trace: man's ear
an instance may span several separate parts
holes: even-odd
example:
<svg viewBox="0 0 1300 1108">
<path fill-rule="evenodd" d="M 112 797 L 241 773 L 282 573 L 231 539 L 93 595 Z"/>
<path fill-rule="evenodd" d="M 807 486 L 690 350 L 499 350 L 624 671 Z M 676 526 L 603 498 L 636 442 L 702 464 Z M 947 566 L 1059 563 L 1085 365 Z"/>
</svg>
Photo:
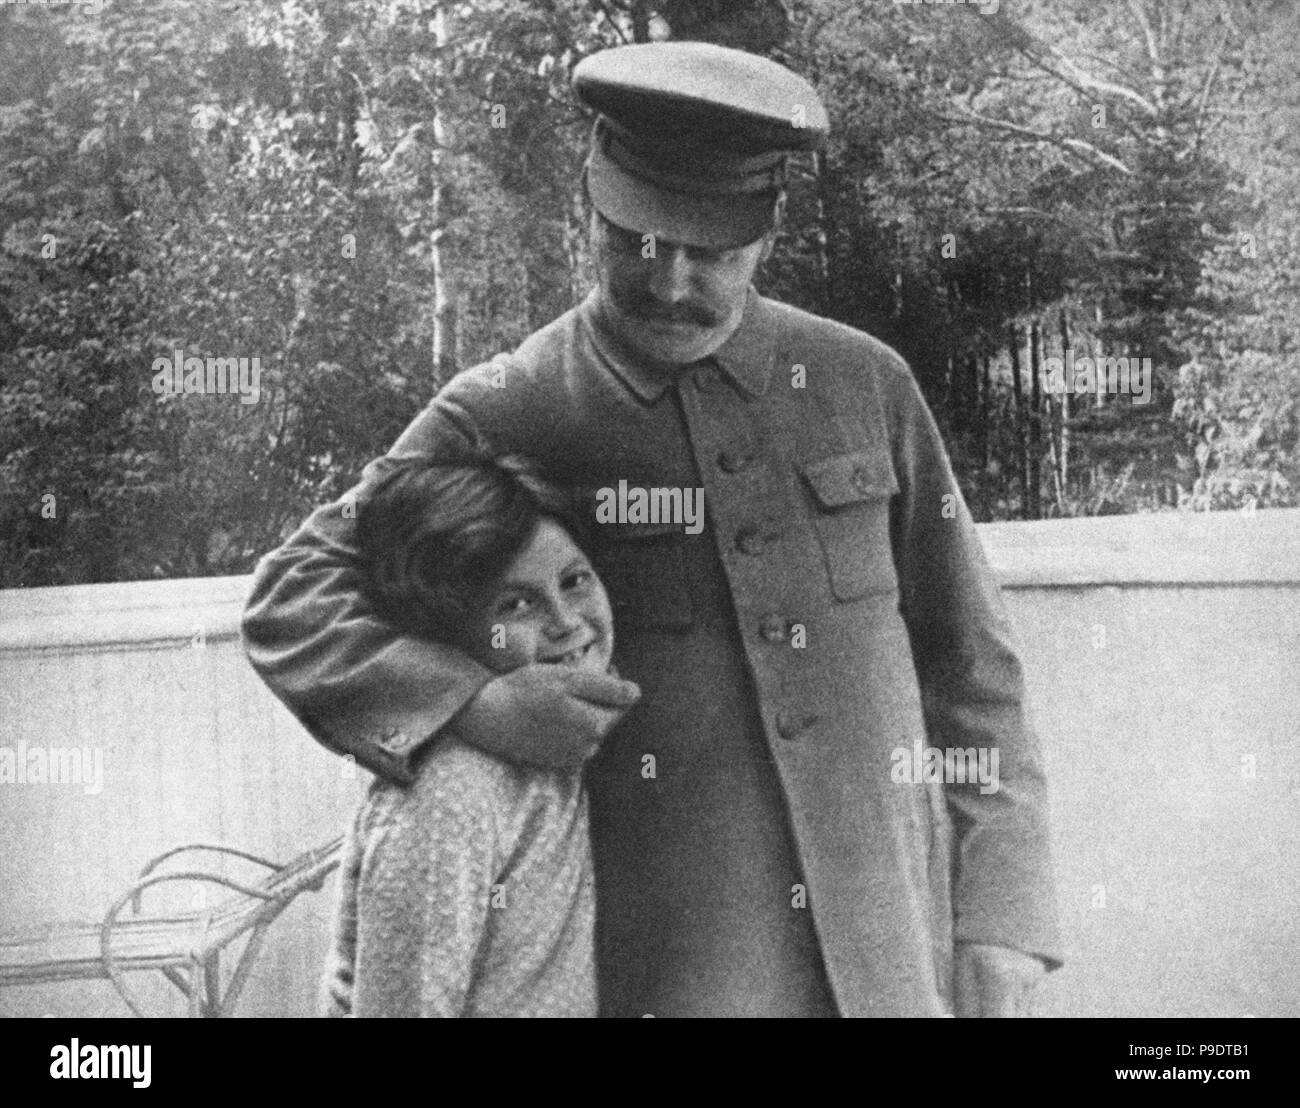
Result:
<svg viewBox="0 0 1300 1108">
<path fill-rule="evenodd" d="M 787 202 L 787 194 L 783 188 L 777 197 L 774 205 L 772 227 L 773 225 L 773 234 L 779 233 L 785 214 Z"/>
<path fill-rule="evenodd" d="M 766 234 L 762 253 L 758 264 L 766 263 L 773 253 L 776 240 L 780 232 L 785 212 L 787 197 L 783 189 L 778 195 L 774 204 L 772 226 Z"/>
<path fill-rule="evenodd" d="M 588 178 L 589 170 L 589 160 L 583 162 L 580 181 L 582 202 L 583 206 L 584 214 L 589 214 L 592 207 Z"/>
</svg>

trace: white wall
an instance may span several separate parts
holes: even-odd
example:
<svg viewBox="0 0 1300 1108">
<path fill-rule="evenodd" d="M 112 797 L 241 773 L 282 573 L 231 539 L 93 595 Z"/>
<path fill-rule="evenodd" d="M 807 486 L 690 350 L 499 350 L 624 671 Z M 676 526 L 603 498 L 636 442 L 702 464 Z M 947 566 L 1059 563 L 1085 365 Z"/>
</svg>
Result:
<svg viewBox="0 0 1300 1108">
<path fill-rule="evenodd" d="M 1051 771 L 1057 868 L 1070 962 L 1045 987 L 1043 1011 L 1061 1015 L 1294 1015 L 1300 1013 L 1296 912 L 1300 894 L 1300 510 L 1241 515 L 1136 517 L 984 526 L 980 528 L 1022 638 L 1034 709 Z M 235 638 L 246 577 L 0 592 L 0 746 L 86 746 L 103 754 L 103 788 L 96 796 L 75 785 L 0 784 L 0 930 L 12 932 L 59 919 L 97 919 L 147 858 L 183 841 L 215 840 L 285 859 L 342 831 L 367 775 L 317 748 L 251 672 Z M 329 922 L 333 882 L 320 894 L 307 894 L 274 926 L 239 1009 L 241 1015 L 310 1015 Z M 106 982 L 0 989 L 0 1015 L 120 1015 L 125 1011 Z M 182 1014 L 171 987 L 138 975 L 137 986 L 151 1012 Z"/>
</svg>

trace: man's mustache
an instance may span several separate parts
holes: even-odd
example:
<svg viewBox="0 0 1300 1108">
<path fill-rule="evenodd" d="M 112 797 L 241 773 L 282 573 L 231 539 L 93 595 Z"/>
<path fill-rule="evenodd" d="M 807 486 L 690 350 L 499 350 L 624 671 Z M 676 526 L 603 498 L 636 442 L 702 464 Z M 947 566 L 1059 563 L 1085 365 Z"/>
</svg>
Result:
<svg viewBox="0 0 1300 1108">
<path fill-rule="evenodd" d="M 621 296 L 616 299 L 616 304 L 625 315 L 646 322 L 682 323 L 705 327 L 717 326 L 722 316 L 706 306 L 688 302 L 666 305 L 649 296 Z"/>
</svg>

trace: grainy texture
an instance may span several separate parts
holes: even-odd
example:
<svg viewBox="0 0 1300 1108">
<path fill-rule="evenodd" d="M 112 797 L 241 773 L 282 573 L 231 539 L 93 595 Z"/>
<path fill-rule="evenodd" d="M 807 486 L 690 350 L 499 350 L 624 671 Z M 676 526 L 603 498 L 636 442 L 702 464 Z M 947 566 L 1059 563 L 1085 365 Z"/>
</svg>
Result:
<svg viewBox="0 0 1300 1108">
<path fill-rule="evenodd" d="M 1041 760 L 1023 711 L 1021 670 L 1005 615 L 934 424 L 905 363 L 872 337 L 761 297 L 751 288 L 739 327 L 715 353 L 672 380 L 630 360 L 600 327 L 594 297 L 530 337 L 516 352 L 456 377 L 366 476 L 357 496 L 396 459 L 424 456 L 466 440 L 493 453 L 523 452 L 577 487 L 703 488 L 709 525 L 696 536 L 678 526 L 601 525 L 592 558 L 615 603 L 618 672 L 640 684 L 645 696 L 607 740 L 588 773 L 598 900 L 597 953 L 602 1015 L 796 1015 L 836 1009 L 847 1015 L 940 1015 L 948 1008 L 954 939 L 999 945 L 1060 961 Z M 368 610 L 357 591 L 354 526 L 348 498 L 320 509 L 260 566 L 244 626 L 251 662 L 326 743 L 394 776 L 491 676 L 450 648 L 397 636 Z M 894 782 L 892 753 L 914 744 L 999 749 L 1001 788 Z"/>
<path fill-rule="evenodd" d="M 1295 1016 L 1300 989 L 1294 905 L 1300 902 L 1300 826 L 1293 816 L 1300 783 L 1300 562 L 1292 561 L 1289 584 L 1266 587 L 1238 584 L 1124 589 L 1080 582 L 1074 558 L 1108 580 L 1104 549 L 1131 541 L 1142 577 L 1161 577 L 1167 550 L 1154 517 L 1096 519 L 1095 541 L 1061 553 L 1057 521 L 979 526 L 999 578 L 1022 585 L 1008 595 L 1053 788 L 1053 843 L 1068 964 L 1046 979 L 1038 1012 L 1062 1016 Z M 0 927 L 13 932 L 60 919 L 98 919 L 147 858 L 188 839 L 218 839 L 284 859 L 346 830 L 369 776 L 312 743 L 246 663 L 233 636 L 248 578 L 212 578 L 0 592 L 0 636 L 26 645 L 0 651 L 0 741 L 7 745 L 103 745 L 104 791 L 88 796 L 80 786 L 0 784 Z M 245 1017 L 312 1015 L 334 915 L 333 880 L 322 893 L 302 895 L 272 929 L 236 1014 Z M 1267 563 L 1273 550 L 1300 542 L 1300 510 L 1190 517 L 1183 550 L 1222 555 L 1226 581 L 1241 558 Z M 0 989 L 0 1016 L 123 1016 L 127 1012 L 106 981 L 88 981 Z M 150 1011 L 182 1016 L 185 1007 L 159 974 L 132 979 Z M 194 611 L 219 609 L 203 652 L 190 645 Z M 77 645 L 89 625 L 118 628 L 115 647 Z M 1020 580 L 1021 565 L 1034 566 L 1038 587 Z M 1255 778 L 1242 776 L 1245 754 L 1255 756 Z M 132 615 L 144 607 L 156 614 L 143 628 Z M 1097 626 L 1105 627 L 1104 647 L 1093 646 Z"/>
<path fill-rule="evenodd" d="M 586 797 L 579 773 L 532 770 L 510 766 L 454 739 L 447 739 L 420 761 L 415 782 L 407 788 L 376 780 L 356 817 L 341 866 L 338 915 L 323 999 L 325 1015 L 365 1017 L 583 1017 L 596 1013 L 593 947 L 594 898 Z"/>
</svg>

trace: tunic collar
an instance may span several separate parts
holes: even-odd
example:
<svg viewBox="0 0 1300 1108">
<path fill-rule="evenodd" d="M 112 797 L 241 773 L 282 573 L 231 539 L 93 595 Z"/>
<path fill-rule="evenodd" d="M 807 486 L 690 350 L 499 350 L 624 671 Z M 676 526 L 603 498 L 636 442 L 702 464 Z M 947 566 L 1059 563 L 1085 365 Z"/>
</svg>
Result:
<svg viewBox="0 0 1300 1108">
<path fill-rule="evenodd" d="M 765 394 L 770 381 L 775 349 L 775 318 L 770 306 L 751 285 L 747 293 L 746 303 L 739 326 L 720 348 L 711 355 L 679 370 L 678 375 L 694 366 L 714 364 L 745 394 L 754 397 Z M 601 360 L 629 389 L 647 403 L 655 402 L 675 379 L 671 374 L 656 372 L 643 363 L 618 340 L 604 324 L 598 305 L 598 290 L 593 289 L 578 309 L 578 316 Z"/>
</svg>

